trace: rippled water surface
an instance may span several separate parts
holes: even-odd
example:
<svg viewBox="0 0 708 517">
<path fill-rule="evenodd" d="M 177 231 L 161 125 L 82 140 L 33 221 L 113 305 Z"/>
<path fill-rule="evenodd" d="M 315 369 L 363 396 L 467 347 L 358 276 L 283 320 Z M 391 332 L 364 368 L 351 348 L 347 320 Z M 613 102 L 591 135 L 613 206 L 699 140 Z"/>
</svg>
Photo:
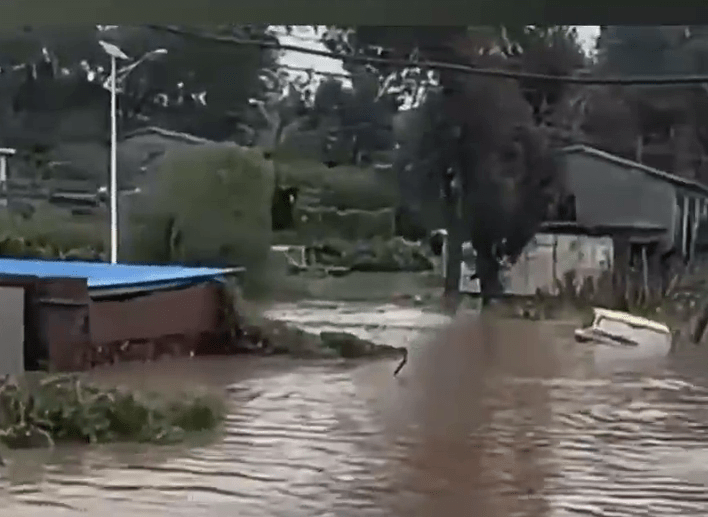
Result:
<svg viewBox="0 0 708 517">
<path fill-rule="evenodd" d="M 0 515 L 104 515 L 315 516 L 409 516 L 436 517 L 440 515 L 537 516 L 708 515 L 708 385 L 703 378 L 708 362 L 703 351 L 685 352 L 672 359 L 652 356 L 613 361 L 613 353 L 572 342 L 573 324 L 486 320 L 470 315 L 451 322 L 441 315 L 391 306 L 314 304 L 276 307 L 271 313 L 309 329 L 350 329 L 374 340 L 411 347 L 411 360 L 398 379 L 391 376 L 395 362 L 343 363 L 307 363 L 276 359 L 233 358 L 138 365 L 94 374 L 108 381 L 168 390 L 202 385 L 227 392 L 230 414 L 221 435 L 178 447 L 118 446 L 4 453 L 8 465 L 0 470 Z"/>
</svg>

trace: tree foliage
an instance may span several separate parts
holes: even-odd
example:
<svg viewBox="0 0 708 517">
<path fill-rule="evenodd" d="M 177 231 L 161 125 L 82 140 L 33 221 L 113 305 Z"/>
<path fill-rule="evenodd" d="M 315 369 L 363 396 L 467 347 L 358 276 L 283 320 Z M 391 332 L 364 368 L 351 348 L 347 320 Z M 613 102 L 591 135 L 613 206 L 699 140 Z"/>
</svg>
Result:
<svg viewBox="0 0 708 517">
<path fill-rule="evenodd" d="M 256 48 L 217 44 L 201 38 L 170 33 L 143 26 L 119 26 L 111 27 L 77 26 L 70 28 L 24 28 L 11 33 L 0 34 L 0 108 L 5 116 L 1 137 L 10 144 L 28 147 L 35 141 L 45 147 L 59 141 L 101 139 L 107 138 L 108 93 L 104 87 L 110 72 L 110 59 L 98 43 L 103 40 L 116 44 L 131 58 L 127 63 L 119 62 L 119 92 L 120 126 L 122 130 L 150 124 L 218 140 L 229 138 L 236 133 L 239 122 L 246 119 L 250 99 L 261 95 L 268 88 L 260 76 L 261 70 L 274 68 L 276 53 Z M 210 34 L 269 38 L 266 25 L 227 25 L 210 29 Z M 166 50 L 162 55 L 154 53 L 156 49 Z"/>
<path fill-rule="evenodd" d="M 531 82 L 520 83 L 514 81 L 479 77 L 444 70 L 436 73 L 423 67 L 409 71 L 384 66 L 378 68 L 379 83 L 397 94 L 407 94 L 418 114 L 406 118 L 415 128 L 405 127 L 396 162 L 402 189 L 416 207 L 435 206 L 430 193 L 436 193 L 443 206 L 451 242 L 451 264 L 459 264 L 461 240 L 471 240 L 477 252 L 477 266 L 485 296 L 499 291 L 499 263 L 503 258 L 514 261 L 562 192 L 562 172 L 555 160 L 544 125 L 567 94 L 566 88 Z M 550 74 L 567 75 L 584 66 L 585 62 L 573 32 L 565 28 L 524 27 L 515 30 L 461 27 L 408 27 L 404 28 L 364 27 L 331 31 L 328 44 L 333 50 L 386 57 L 428 60 L 496 67 Z M 453 276 L 448 287 L 455 289 L 457 279 Z M 432 219 L 421 213 L 420 220 Z"/>
<path fill-rule="evenodd" d="M 605 88 L 604 98 L 597 95 L 588 104 L 592 116 L 586 124 L 586 131 L 592 140 L 596 140 L 599 146 L 664 170 L 699 180 L 705 180 L 702 157 L 708 149 L 708 128 L 702 115 L 708 112 L 708 94 L 704 86 L 667 85 L 648 87 L 627 87 L 620 90 Z M 597 74 L 628 75 L 686 75 L 706 73 L 708 69 L 708 34 L 704 26 L 607 26 L 602 28 L 598 44 Z M 615 130 L 603 140 L 602 127 L 614 126 Z"/>
<path fill-rule="evenodd" d="M 487 293 L 500 288 L 495 279 L 501 260 L 513 261 L 544 218 L 564 195 L 562 170 L 554 159 L 554 147 L 581 142 L 670 171 L 699 178 L 708 141 L 708 94 L 703 86 L 643 88 L 571 85 L 561 82 L 491 78 L 426 68 L 424 61 L 452 62 L 548 75 L 690 74 L 708 72 L 708 31 L 702 26 L 645 27 L 603 26 L 596 61 L 591 63 L 580 47 L 575 29 L 567 26 L 441 27 L 329 26 L 321 39 L 334 54 L 406 59 L 418 64 L 402 68 L 394 64 L 365 65 L 344 60 L 348 78 L 327 78 L 313 90 L 310 78 L 294 81 L 276 66 L 277 51 L 210 40 L 208 36 L 234 36 L 267 40 L 273 37 L 268 25 L 228 25 L 208 29 L 162 30 L 156 26 L 28 28 L 0 34 L 0 137 L 2 144 L 30 148 L 46 148 L 61 143 L 106 139 L 108 95 L 104 86 L 110 62 L 98 43 L 100 38 L 118 44 L 130 57 L 119 73 L 121 130 L 147 124 L 265 149 L 282 163 L 295 158 L 313 159 L 330 167 L 332 174 L 343 174 L 352 166 L 391 167 L 398 179 L 403 207 L 420 226 L 437 227 L 443 223 L 458 239 L 471 240 L 477 248 L 480 272 L 487 267 L 489 274 L 482 282 Z M 168 53 L 148 59 L 154 49 L 165 49 Z"/>
</svg>

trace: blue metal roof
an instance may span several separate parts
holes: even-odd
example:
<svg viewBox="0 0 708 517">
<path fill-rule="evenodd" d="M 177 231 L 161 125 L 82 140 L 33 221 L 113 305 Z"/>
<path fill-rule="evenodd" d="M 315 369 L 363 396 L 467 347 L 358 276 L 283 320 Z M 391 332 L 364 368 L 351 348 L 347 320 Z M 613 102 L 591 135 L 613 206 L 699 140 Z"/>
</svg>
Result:
<svg viewBox="0 0 708 517">
<path fill-rule="evenodd" d="M 153 265 L 113 264 L 100 262 L 58 261 L 27 259 L 0 258 L 0 275 L 34 276 L 41 278 L 86 278 L 89 289 L 104 289 L 108 290 L 132 287 L 141 287 L 146 289 L 187 284 L 202 280 L 217 279 L 240 270 L 240 268 L 224 269 Z"/>
</svg>

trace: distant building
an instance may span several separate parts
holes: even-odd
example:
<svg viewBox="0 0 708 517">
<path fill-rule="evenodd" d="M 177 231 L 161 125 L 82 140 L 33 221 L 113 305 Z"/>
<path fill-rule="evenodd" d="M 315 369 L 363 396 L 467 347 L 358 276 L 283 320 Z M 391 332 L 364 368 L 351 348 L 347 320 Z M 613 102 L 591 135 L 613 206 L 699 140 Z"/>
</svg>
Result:
<svg viewBox="0 0 708 517">
<path fill-rule="evenodd" d="M 613 236 L 608 229 L 602 229 L 590 232 L 575 225 L 546 224 L 526 246 L 517 261 L 510 268 L 503 268 L 500 277 L 505 294 L 517 296 L 533 296 L 538 291 L 553 295 L 560 294 L 560 287 L 565 285 L 565 280 L 570 273 L 578 287 L 589 279 L 597 286 L 603 275 L 611 274 L 614 260 Z M 475 273 L 474 253 L 467 253 L 467 260 L 462 262 L 460 281 L 460 291 L 469 294 L 480 294 L 480 285 Z"/>
<path fill-rule="evenodd" d="M 189 134 L 167 130 L 154 126 L 150 126 L 130 131 L 122 134 L 119 143 L 121 154 L 130 156 L 133 168 L 143 173 L 148 171 L 152 167 L 164 156 L 167 151 L 176 147 L 191 146 L 214 143 L 214 141 Z"/>
<path fill-rule="evenodd" d="M 695 181 L 664 172 L 587 146 L 579 145 L 565 148 L 563 152 L 566 161 L 567 183 L 575 216 L 573 222 L 583 227 L 650 227 L 663 229 L 663 234 L 653 251 L 662 256 L 672 255 L 687 263 L 693 258 L 697 250 L 708 248 L 708 235 L 706 224 L 708 217 L 708 187 Z"/>
<path fill-rule="evenodd" d="M 620 283 L 638 282 L 645 291 L 664 289 L 675 270 L 689 265 L 699 253 L 708 251 L 708 187 L 695 181 L 664 172 L 584 145 L 574 145 L 561 150 L 565 164 L 568 196 L 564 203 L 563 213 L 549 218 L 535 238 L 529 243 L 516 264 L 504 272 L 502 280 L 508 294 L 531 295 L 539 289 L 549 292 L 557 291 L 557 285 L 571 270 L 580 283 L 586 278 L 598 279 L 604 272 L 611 272 Z M 462 264 L 461 291 L 479 294 L 479 285 L 474 276 L 474 259 Z"/>
</svg>

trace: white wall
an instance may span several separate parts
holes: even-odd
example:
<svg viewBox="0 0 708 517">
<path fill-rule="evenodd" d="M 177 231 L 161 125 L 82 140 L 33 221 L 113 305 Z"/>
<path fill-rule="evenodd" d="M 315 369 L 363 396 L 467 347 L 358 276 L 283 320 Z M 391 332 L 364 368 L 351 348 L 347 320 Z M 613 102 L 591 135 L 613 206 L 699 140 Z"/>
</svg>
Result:
<svg viewBox="0 0 708 517">
<path fill-rule="evenodd" d="M 609 271 L 612 266 L 613 246 L 612 239 L 608 237 L 594 237 L 579 235 L 559 235 L 539 233 L 526 247 L 516 263 L 502 278 L 506 294 L 529 296 L 534 295 L 538 289 L 551 294 L 557 294 L 556 280 L 562 281 L 566 272 L 574 270 L 579 283 L 589 277 L 597 280 L 604 271 Z M 480 289 L 478 280 L 470 280 L 469 276 L 475 268 L 463 262 L 460 286 L 460 292 L 479 295 Z"/>
</svg>

